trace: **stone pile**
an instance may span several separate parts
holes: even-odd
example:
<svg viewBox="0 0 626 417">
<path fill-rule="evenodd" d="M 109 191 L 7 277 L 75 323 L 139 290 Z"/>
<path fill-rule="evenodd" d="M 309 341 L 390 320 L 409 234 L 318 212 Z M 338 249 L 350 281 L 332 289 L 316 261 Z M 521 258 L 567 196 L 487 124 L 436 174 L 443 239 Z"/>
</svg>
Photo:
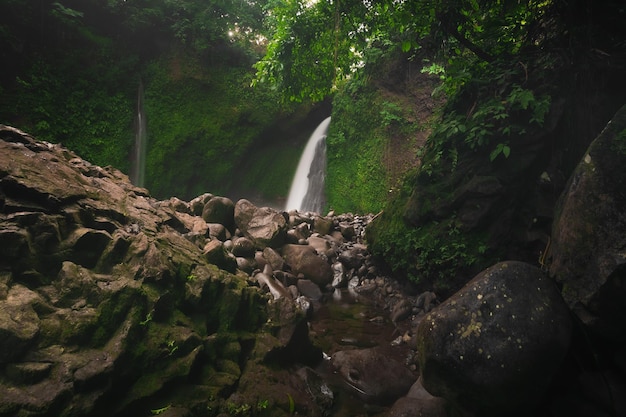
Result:
<svg viewBox="0 0 626 417">
<path fill-rule="evenodd" d="M 309 367 L 295 373 L 284 370 L 296 363 L 313 366 L 323 355 L 309 340 L 306 317 L 338 287 L 370 294 L 375 287 L 387 296 L 393 293 L 391 281 L 378 275 L 362 238 L 370 216 L 287 213 L 206 193 L 186 203 L 176 198 L 160 202 L 150 197 L 147 190 L 133 186 L 121 171 L 94 166 L 61 146 L 41 142 L 16 129 L 4 126 L 0 129 L 0 316 L 0 416 L 30 415 L 150 415 L 152 410 L 184 416 L 197 409 L 227 410 L 231 406 L 250 407 L 261 398 L 274 410 L 273 415 L 289 414 L 289 394 L 302 415 L 317 415 L 330 405 L 327 388 Z M 258 380 L 272 380 L 276 383 L 259 386 Z"/>
</svg>

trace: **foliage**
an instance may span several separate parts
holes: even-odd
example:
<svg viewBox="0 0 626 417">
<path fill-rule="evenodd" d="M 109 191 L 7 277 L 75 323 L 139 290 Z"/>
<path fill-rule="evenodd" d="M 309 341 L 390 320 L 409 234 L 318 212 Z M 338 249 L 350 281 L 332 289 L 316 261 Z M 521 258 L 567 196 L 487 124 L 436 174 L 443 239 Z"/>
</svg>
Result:
<svg viewBox="0 0 626 417">
<path fill-rule="evenodd" d="M 7 17 L 14 17 L 13 22 L 0 24 L 0 38 L 7 61 L 18 65 L 5 66 L 1 81 L 0 122 L 17 126 L 41 139 L 62 143 L 91 162 L 100 165 L 111 165 L 129 173 L 138 86 L 141 78 L 147 87 L 145 104 L 148 115 L 148 131 L 152 147 L 147 161 L 149 186 L 154 186 L 153 193 L 161 197 L 177 194 L 182 197 L 191 197 L 205 191 L 224 192 L 241 155 L 278 116 L 290 113 L 280 106 L 274 93 L 264 88 L 250 89 L 250 60 L 257 52 L 256 40 L 260 30 L 262 2 L 212 2 L 161 0 L 148 3 L 138 0 L 100 2 L 96 0 L 57 2 L 44 0 L 36 5 L 10 0 L 0 5 L 0 12 Z"/>
<path fill-rule="evenodd" d="M 329 207 L 338 212 L 377 212 L 381 209 L 389 188 L 389 183 L 382 161 L 385 145 L 384 132 L 379 121 L 384 117 L 373 103 L 379 100 L 371 89 L 358 95 L 339 93 L 333 103 L 332 119 L 327 140 L 327 170 L 326 191 Z"/>
<path fill-rule="evenodd" d="M 471 268 L 486 267 L 490 260 L 486 255 L 488 248 L 483 236 L 463 233 L 459 223 L 454 215 L 441 221 L 430 221 L 418 226 L 411 225 L 404 221 L 403 207 L 413 189 L 408 185 L 413 181 L 406 180 L 404 184 L 395 194 L 383 213 L 367 228 L 367 236 L 371 249 L 375 256 L 384 261 L 398 278 L 406 278 L 416 283 L 434 285 L 446 290 L 455 277 Z"/>
<path fill-rule="evenodd" d="M 232 46 L 238 45 L 245 49 L 250 49 L 250 43 L 257 39 L 260 33 L 262 18 L 262 2 L 255 1 L 241 2 L 226 2 L 218 0 L 203 1 L 185 0 L 159 0 L 147 2 L 140 0 L 108 0 L 103 10 L 115 26 L 121 29 L 119 32 L 121 37 L 136 37 L 146 42 L 149 34 L 176 40 L 181 44 L 196 51 L 208 51 L 224 44 Z"/>
<path fill-rule="evenodd" d="M 319 101 L 337 90 L 342 83 L 356 74 L 357 70 L 376 57 L 380 50 L 375 44 L 384 41 L 386 30 L 382 31 L 377 29 L 379 22 L 389 13 L 381 14 L 382 9 L 376 4 L 354 0 L 327 2 L 323 1 L 315 2 L 303 0 L 287 1 L 272 1 L 268 3 L 266 23 L 269 41 L 264 58 L 254 65 L 258 72 L 253 84 L 268 83 L 279 89 L 286 100 L 299 101 L 308 100 Z"/>
<path fill-rule="evenodd" d="M 133 71 L 137 63 L 135 56 L 120 58 L 107 39 L 94 35 L 86 26 L 71 27 L 71 40 L 78 46 L 64 54 L 49 55 L 43 51 L 33 56 L 23 72 L 15 77 L 14 83 L 7 85 L 4 99 L 0 105 L 0 115 L 2 123 L 15 124 L 44 140 L 55 142 L 60 141 L 83 157 L 98 165 L 113 165 L 123 170 L 128 169 L 128 155 L 132 141 L 131 137 L 134 81 L 126 75 Z M 91 65 L 76 65 L 87 60 Z M 65 10 L 63 16 L 70 12 Z"/>
<path fill-rule="evenodd" d="M 444 175 L 457 166 L 459 154 L 464 154 L 469 151 L 477 151 L 488 150 L 491 162 L 500 156 L 508 158 L 511 152 L 511 143 L 519 140 L 526 135 L 541 128 L 551 103 L 551 95 L 547 92 L 536 93 L 530 88 L 525 88 L 518 82 L 523 76 L 523 67 L 503 68 L 506 63 L 494 63 L 486 67 L 482 65 L 472 70 L 472 81 L 467 83 L 453 98 L 442 119 L 431 135 L 425 151 L 430 154 L 423 169 L 430 174 L 439 170 L 439 175 Z M 440 164 L 445 159 L 448 164 Z"/>
<path fill-rule="evenodd" d="M 384 50 L 400 50 L 410 52 L 426 46 L 437 55 L 435 65 L 442 69 L 448 93 L 461 87 L 467 78 L 464 74 L 467 66 L 477 62 L 492 62 L 495 57 L 516 54 L 527 44 L 537 40 L 536 26 L 551 2 L 533 0 L 525 2 L 494 2 L 487 0 L 438 0 L 426 2 L 398 2 L 391 0 L 376 2 L 364 2 L 352 0 L 339 0 L 332 2 L 312 2 L 304 0 L 295 0 L 287 2 L 268 2 L 271 13 L 266 19 L 270 40 L 265 57 L 257 65 L 257 82 L 269 82 L 282 90 L 286 98 L 293 100 L 319 100 L 331 93 L 347 79 L 359 76 L 359 70 L 373 63 L 381 44 Z"/>
<path fill-rule="evenodd" d="M 281 107 L 275 106 L 270 94 L 265 90 L 249 88 L 249 73 L 244 68 L 214 68 L 209 71 L 203 69 L 192 55 L 155 61 L 146 73 L 145 101 L 149 148 L 146 169 L 147 186 L 155 196 L 165 198 L 174 193 L 180 198 L 189 199 L 205 192 L 210 192 L 223 195 L 229 186 L 240 159 L 250 145 L 281 111 Z M 177 65 L 180 73 L 173 74 L 168 70 L 171 65 Z"/>
</svg>

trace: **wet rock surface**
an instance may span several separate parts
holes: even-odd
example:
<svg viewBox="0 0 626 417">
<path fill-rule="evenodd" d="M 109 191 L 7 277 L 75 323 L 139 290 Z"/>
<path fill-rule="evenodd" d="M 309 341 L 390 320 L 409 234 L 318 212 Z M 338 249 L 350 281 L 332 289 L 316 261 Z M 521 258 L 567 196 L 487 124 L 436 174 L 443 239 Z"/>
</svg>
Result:
<svg viewBox="0 0 626 417">
<path fill-rule="evenodd" d="M 417 328 L 417 342 L 423 386 L 431 393 L 442 397 L 480 415 L 500 415 L 511 409 L 529 412 L 537 407 L 561 366 L 570 346 L 572 331 L 570 314 L 555 285 L 540 269 L 521 262 L 510 261 L 497 264 L 479 274 L 464 287 L 427 315 Z"/>
</svg>

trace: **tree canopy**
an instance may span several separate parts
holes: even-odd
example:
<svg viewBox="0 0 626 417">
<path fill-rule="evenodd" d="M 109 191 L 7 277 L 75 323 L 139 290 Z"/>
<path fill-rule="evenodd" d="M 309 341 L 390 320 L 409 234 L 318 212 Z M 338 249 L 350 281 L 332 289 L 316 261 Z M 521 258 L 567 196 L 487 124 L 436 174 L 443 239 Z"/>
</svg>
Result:
<svg viewBox="0 0 626 417">
<path fill-rule="evenodd" d="M 435 63 L 440 70 L 456 70 L 458 78 L 463 68 L 477 61 L 488 63 L 501 56 L 515 54 L 528 45 L 536 46 L 547 39 L 540 23 L 552 2 L 543 0 L 511 1 L 485 0 L 378 1 L 348 0 L 316 1 L 304 0 L 270 1 L 266 10 L 269 41 L 266 56 L 256 65 L 258 82 L 268 81 L 280 87 L 291 100 L 319 100 L 329 94 L 346 79 L 362 76 L 362 68 L 374 62 L 383 54 L 399 49 L 409 54 L 425 47 L 432 53 Z"/>
</svg>

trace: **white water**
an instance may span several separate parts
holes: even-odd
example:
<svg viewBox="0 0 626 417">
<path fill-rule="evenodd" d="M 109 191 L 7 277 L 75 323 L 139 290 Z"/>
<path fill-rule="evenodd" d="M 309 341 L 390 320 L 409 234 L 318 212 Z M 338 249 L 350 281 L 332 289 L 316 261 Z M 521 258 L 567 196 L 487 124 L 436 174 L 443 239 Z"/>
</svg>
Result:
<svg viewBox="0 0 626 417">
<path fill-rule="evenodd" d="M 312 211 L 320 211 L 323 198 L 323 182 L 316 181 L 316 184 L 311 184 L 310 179 L 321 174 L 323 179 L 324 172 L 312 172 L 312 166 L 320 164 L 314 164 L 314 160 L 318 144 L 323 145 L 331 118 L 329 117 L 320 123 L 312 134 L 307 143 L 300 160 L 292 183 L 285 210 Z M 323 171 L 325 169 L 325 147 L 323 152 L 317 151 L 318 157 L 324 157 Z M 315 189 L 310 189 L 310 185 L 315 185 Z M 305 196 L 307 201 L 305 206 Z"/>
<path fill-rule="evenodd" d="M 145 169 L 147 149 L 147 135 L 146 122 L 143 105 L 143 84 L 140 82 L 138 90 L 137 103 L 137 111 L 135 123 L 135 138 L 130 178 L 132 183 L 137 186 L 143 187 L 145 182 Z"/>
</svg>

